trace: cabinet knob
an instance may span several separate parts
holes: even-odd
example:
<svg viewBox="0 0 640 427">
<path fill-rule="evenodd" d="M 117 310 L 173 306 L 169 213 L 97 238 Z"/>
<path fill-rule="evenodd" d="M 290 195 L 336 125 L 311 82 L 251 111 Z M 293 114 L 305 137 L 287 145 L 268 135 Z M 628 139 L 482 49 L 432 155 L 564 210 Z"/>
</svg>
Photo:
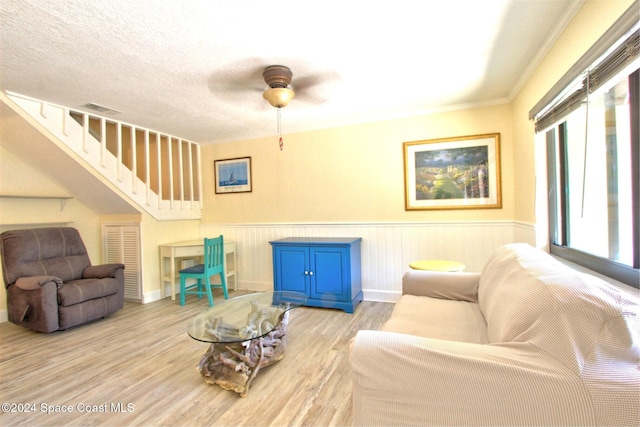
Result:
<svg viewBox="0 0 640 427">
<path fill-rule="evenodd" d="M 309 275 L 309 271 L 305 270 L 304 273 L 305 275 Z"/>
<path fill-rule="evenodd" d="M 311 270 L 309 273 L 310 276 L 313 276 L 314 274 Z"/>
</svg>

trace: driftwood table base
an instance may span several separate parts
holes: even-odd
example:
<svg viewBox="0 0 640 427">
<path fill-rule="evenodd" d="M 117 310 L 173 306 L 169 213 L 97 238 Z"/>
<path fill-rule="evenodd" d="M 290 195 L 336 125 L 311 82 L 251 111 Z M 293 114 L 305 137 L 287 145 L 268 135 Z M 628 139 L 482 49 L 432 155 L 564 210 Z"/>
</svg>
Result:
<svg viewBox="0 0 640 427">
<path fill-rule="evenodd" d="M 208 384 L 217 384 L 224 389 L 238 392 L 242 398 L 247 395 L 251 383 L 261 368 L 268 366 L 278 361 L 283 357 L 285 348 L 285 336 L 288 319 L 288 312 L 283 312 L 275 328 L 269 333 L 263 337 L 249 339 L 245 341 L 233 343 L 212 343 L 198 365 L 198 369 Z"/>
</svg>

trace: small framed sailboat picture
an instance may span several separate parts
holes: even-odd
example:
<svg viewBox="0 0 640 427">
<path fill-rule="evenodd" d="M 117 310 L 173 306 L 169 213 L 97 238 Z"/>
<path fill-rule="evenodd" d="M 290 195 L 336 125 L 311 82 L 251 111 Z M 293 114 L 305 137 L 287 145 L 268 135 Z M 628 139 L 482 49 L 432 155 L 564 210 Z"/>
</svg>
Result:
<svg viewBox="0 0 640 427">
<path fill-rule="evenodd" d="M 215 193 L 220 194 L 252 192 L 251 165 L 251 157 L 243 157 L 241 158 L 227 159 L 214 161 L 215 184 Z"/>
</svg>

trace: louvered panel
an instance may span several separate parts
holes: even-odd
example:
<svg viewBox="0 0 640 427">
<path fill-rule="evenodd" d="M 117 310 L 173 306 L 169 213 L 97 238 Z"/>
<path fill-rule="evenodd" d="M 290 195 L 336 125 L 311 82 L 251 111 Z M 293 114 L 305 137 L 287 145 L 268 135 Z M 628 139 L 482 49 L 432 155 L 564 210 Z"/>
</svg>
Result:
<svg viewBox="0 0 640 427">
<path fill-rule="evenodd" d="M 122 258 L 122 248 L 120 244 L 120 232 L 117 228 L 113 227 L 108 227 L 104 229 L 105 248 L 105 263 L 118 263 Z"/>
<path fill-rule="evenodd" d="M 141 300 L 141 290 L 140 248 L 140 231 L 139 226 L 122 227 L 122 246 L 123 262 L 126 266 L 125 271 L 125 299 Z"/>
<path fill-rule="evenodd" d="M 124 298 L 128 300 L 141 301 L 142 297 L 141 245 L 140 240 L 140 229 L 139 224 L 103 224 L 103 240 L 105 259 L 105 263 L 121 263 L 125 265 L 124 276 Z"/>
</svg>

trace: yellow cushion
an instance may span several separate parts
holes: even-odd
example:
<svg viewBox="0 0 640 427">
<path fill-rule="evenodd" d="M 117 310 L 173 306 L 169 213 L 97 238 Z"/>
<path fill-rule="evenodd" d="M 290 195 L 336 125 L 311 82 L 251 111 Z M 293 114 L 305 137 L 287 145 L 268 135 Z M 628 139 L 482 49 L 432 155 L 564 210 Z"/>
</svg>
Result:
<svg viewBox="0 0 640 427">
<path fill-rule="evenodd" d="M 440 260 L 420 260 L 409 263 L 412 269 L 422 270 L 443 271 L 451 272 L 460 271 L 465 270 L 465 265 L 459 262 L 454 261 Z"/>
</svg>

